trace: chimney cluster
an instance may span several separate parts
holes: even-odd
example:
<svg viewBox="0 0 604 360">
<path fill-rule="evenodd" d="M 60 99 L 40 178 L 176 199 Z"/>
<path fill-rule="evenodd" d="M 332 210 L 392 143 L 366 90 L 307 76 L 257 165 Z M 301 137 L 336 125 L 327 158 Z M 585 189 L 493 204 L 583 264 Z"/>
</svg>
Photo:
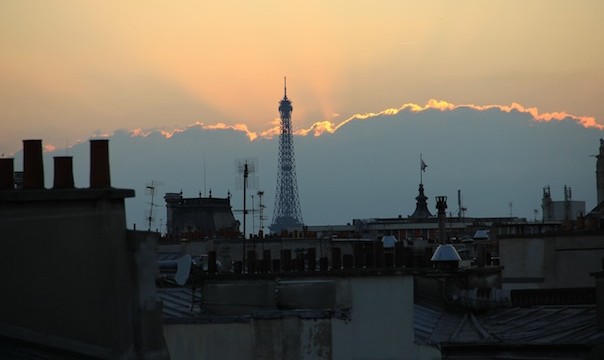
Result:
<svg viewBox="0 0 604 360">
<path fill-rule="evenodd" d="M 23 189 L 45 189 L 42 140 L 23 140 Z M 90 141 L 90 188 L 97 189 L 111 188 L 109 164 L 109 151 L 107 139 L 94 139 Z M 56 156 L 54 159 L 54 182 L 53 189 L 74 189 L 73 164 L 73 158 L 69 156 Z M 0 190 L 15 190 L 15 184 L 14 158 L 0 158 Z"/>
</svg>

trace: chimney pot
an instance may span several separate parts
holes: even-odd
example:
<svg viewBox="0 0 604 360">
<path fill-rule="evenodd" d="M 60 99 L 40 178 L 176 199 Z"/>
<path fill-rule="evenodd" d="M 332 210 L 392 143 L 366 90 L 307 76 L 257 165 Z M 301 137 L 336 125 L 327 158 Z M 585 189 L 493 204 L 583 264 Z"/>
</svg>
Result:
<svg viewBox="0 0 604 360">
<path fill-rule="evenodd" d="M 438 211 L 437 215 L 438 219 L 439 229 L 439 244 L 446 244 L 446 238 L 445 234 L 446 230 L 446 214 L 445 210 L 447 209 L 447 202 L 446 204 L 447 196 L 436 196 L 436 207 Z"/>
<path fill-rule="evenodd" d="M 95 139 L 90 141 L 90 154 L 91 158 L 90 163 L 90 188 L 110 188 L 111 186 L 110 176 L 109 159 L 108 139 Z"/>
<path fill-rule="evenodd" d="M 70 189 L 74 188 L 73 167 L 73 158 L 69 156 L 58 156 L 54 158 L 54 189 Z"/>
<path fill-rule="evenodd" d="M 15 188 L 14 183 L 14 158 L 0 158 L 0 190 L 7 190 Z"/>
<path fill-rule="evenodd" d="M 24 189 L 44 189 L 44 184 L 43 158 L 42 156 L 42 140 L 23 140 L 23 159 L 24 163 L 23 186 Z"/>
</svg>

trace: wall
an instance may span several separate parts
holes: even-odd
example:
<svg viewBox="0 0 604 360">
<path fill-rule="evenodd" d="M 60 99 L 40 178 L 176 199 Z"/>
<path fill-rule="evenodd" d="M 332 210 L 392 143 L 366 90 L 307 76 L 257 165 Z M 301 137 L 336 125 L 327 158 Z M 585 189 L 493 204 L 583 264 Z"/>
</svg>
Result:
<svg viewBox="0 0 604 360">
<path fill-rule="evenodd" d="M 337 302 L 345 301 L 342 297 L 349 298 L 351 309 L 351 319 L 333 319 L 332 324 L 333 348 L 334 359 L 399 359 L 413 347 L 414 336 L 413 319 L 413 276 L 384 277 L 366 277 L 344 278 L 338 283 Z"/>
<path fill-rule="evenodd" d="M 503 287 L 507 289 L 541 288 L 589 287 L 594 286 L 594 281 L 589 273 L 601 270 L 601 262 L 604 257 L 604 236 L 597 234 L 561 234 L 557 235 L 546 235 L 533 237 L 499 238 L 499 244 L 501 263 L 504 267 L 503 274 Z"/>
<path fill-rule="evenodd" d="M 503 287 L 507 289 L 532 288 L 543 286 L 544 278 L 544 270 L 545 238 L 541 237 L 532 238 L 528 237 L 526 238 L 505 238 L 499 239 L 499 245 L 500 263 L 503 267 Z"/>
<path fill-rule="evenodd" d="M 249 316 L 241 316 L 242 307 L 233 309 L 238 315 L 236 322 L 233 317 L 220 317 L 201 323 L 168 323 L 164 325 L 165 335 L 172 359 L 387 359 L 439 359 L 439 350 L 414 344 L 413 307 L 413 275 L 376 276 L 354 276 L 278 281 L 272 285 L 266 283 L 270 280 L 249 280 L 240 290 L 247 294 L 264 293 L 266 288 L 277 289 L 276 300 L 259 301 L 262 297 L 253 296 L 257 311 L 247 309 Z M 247 296 L 232 296 L 238 283 L 232 282 L 218 286 L 214 284 L 209 286 L 223 289 L 227 288 L 231 295 L 227 297 L 236 302 L 247 301 Z M 279 310 L 274 306 L 292 304 L 290 295 L 299 294 L 297 304 L 306 304 L 307 309 Z M 317 293 L 312 287 L 313 282 L 317 284 L 317 291 L 321 294 L 332 291 L 329 284 L 333 284 L 334 298 L 326 302 L 313 300 Z M 214 303 L 219 295 L 205 286 L 201 293 L 213 293 L 207 301 Z M 267 311 L 272 305 L 274 310 Z"/>
<path fill-rule="evenodd" d="M 253 335 L 252 328 L 249 323 L 228 323 L 224 324 L 164 324 L 164 333 L 171 359 L 176 360 L 213 359 L 220 360 L 241 359 L 239 360 L 253 359 Z"/>
</svg>

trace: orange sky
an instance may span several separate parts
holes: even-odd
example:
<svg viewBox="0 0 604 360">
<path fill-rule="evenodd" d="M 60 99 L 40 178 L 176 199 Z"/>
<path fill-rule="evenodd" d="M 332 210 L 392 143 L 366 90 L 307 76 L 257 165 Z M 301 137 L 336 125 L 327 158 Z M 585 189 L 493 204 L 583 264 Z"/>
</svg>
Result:
<svg viewBox="0 0 604 360">
<path fill-rule="evenodd" d="M 250 131 L 260 133 L 271 128 L 278 115 L 277 104 L 282 95 L 282 77 L 288 76 L 288 94 L 294 103 L 294 127 L 307 130 L 315 122 L 328 121 L 337 124 L 358 113 L 376 113 L 408 103 L 425 104 L 432 98 L 456 104 L 503 105 L 518 103 L 527 108 L 538 108 L 540 113 L 566 112 L 604 124 L 604 33 L 603 1 L 513 1 L 497 2 L 465 1 L 264 1 L 260 2 L 218 1 L 42 1 L 5 0 L 0 3 L 0 116 L 3 130 L 0 134 L 0 152 L 11 154 L 21 148 L 21 138 L 43 138 L 46 144 L 58 146 L 121 129 L 179 129 L 195 123 L 235 125 L 246 124 Z"/>
</svg>

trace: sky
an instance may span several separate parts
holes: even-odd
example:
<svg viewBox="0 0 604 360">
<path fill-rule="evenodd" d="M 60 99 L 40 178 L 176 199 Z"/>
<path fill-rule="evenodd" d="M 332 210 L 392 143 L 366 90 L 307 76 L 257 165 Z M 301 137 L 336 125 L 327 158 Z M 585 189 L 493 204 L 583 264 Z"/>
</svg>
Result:
<svg viewBox="0 0 604 360">
<path fill-rule="evenodd" d="M 501 130 L 497 114 L 527 114 L 529 123 L 570 120 L 591 132 L 588 140 L 566 124 L 554 128 L 568 131 L 563 148 L 586 150 L 583 143 L 604 136 L 604 29 L 602 1 L 392 1 L 272 1 L 252 2 L 230 1 L 133 1 L 5 0 L 0 5 L 0 156 L 18 156 L 23 139 L 43 139 L 47 153 L 71 151 L 91 138 L 128 134 L 133 139 L 151 134 L 162 136 L 168 142 L 158 142 L 158 152 L 176 136 L 200 127 L 218 136 L 229 128 L 244 133 L 243 142 L 275 141 L 278 122 L 278 101 L 283 97 L 283 78 L 287 76 L 287 92 L 294 105 L 293 125 L 301 143 L 313 139 L 345 145 L 331 135 L 348 128 L 350 122 L 405 113 L 435 114 L 429 110 L 452 113 L 442 118 L 457 122 L 458 109 L 468 109 L 485 114 L 483 134 Z M 443 149 L 427 138 L 422 142 L 411 136 L 403 148 L 439 157 Z M 384 140 L 380 122 L 370 122 L 362 129 L 376 146 Z M 547 148 L 541 132 L 526 150 L 538 153 Z M 121 153 L 131 163 L 145 162 L 146 152 Z M 474 133 L 464 127 L 463 138 L 449 139 L 454 144 L 467 143 Z M 515 126 L 507 141 L 526 135 L 527 127 Z M 273 158 L 261 161 L 264 167 L 277 168 Z M 300 176 L 309 176 L 312 169 L 300 166 Z M 233 151 L 223 160 L 231 168 Z M 558 167 L 574 169 L 569 162 L 560 162 Z M 515 159 L 500 166 L 513 167 Z M 246 148 L 224 143 L 245 152 Z M 124 181 L 126 187 L 140 186 Z"/>
<path fill-rule="evenodd" d="M 410 103 L 425 105 L 431 98 L 455 104 L 506 105 L 517 103 L 544 113 L 563 112 L 593 119 L 604 125 L 604 45 L 603 1 L 516 1 L 494 2 L 472 1 L 275 1 L 251 2 L 229 1 L 37 1 L 7 0 L 0 2 L 0 118 L 3 130 L 0 134 L 0 151 L 10 156 L 21 148 L 21 139 L 44 138 L 47 148 L 63 148 L 93 136 L 108 135 L 119 129 L 163 130 L 170 132 L 196 123 L 244 126 L 258 135 L 273 128 L 278 120 L 276 104 L 282 96 L 283 76 L 288 77 L 288 91 L 294 103 L 294 128 L 309 129 L 316 121 L 339 123 L 355 114 L 376 113 Z"/>
</svg>

